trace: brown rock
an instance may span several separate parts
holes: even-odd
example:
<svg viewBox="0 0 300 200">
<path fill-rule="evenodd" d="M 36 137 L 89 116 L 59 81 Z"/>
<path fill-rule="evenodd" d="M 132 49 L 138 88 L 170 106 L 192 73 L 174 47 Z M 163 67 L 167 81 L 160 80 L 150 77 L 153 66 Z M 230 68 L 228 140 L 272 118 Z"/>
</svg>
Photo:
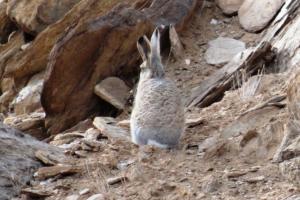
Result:
<svg viewBox="0 0 300 200">
<path fill-rule="evenodd" d="M 37 179 L 42 180 L 53 177 L 59 175 L 65 175 L 77 173 L 81 171 L 80 167 L 68 165 L 56 165 L 58 166 L 45 167 L 39 168 L 35 175 L 34 175 Z"/>
<path fill-rule="evenodd" d="M 231 15 L 237 13 L 237 12 L 244 1 L 245 0 L 217 0 L 216 2 L 219 7 L 220 7 L 224 14 Z"/>
<path fill-rule="evenodd" d="M 42 31 L 49 25 L 55 22 L 65 15 L 65 13 L 71 9 L 74 5 L 81 0 L 64 0 L 60 1 L 52 0 L 36 0 L 32 1 L 22 0 L 14 1 L 16 0 L 9 0 L 7 7 L 7 12 L 8 16 L 20 26 L 24 31 L 35 34 Z"/>
<path fill-rule="evenodd" d="M 125 105 L 129 96 L 129 94 L 130 88 L 120 79 L 116 77 L 110 77 L 105 79 L 95 86 L 94 91 L 96 95 L 97 95 L 104 100 L 111 104 L 115 107 L 120 110 L 123 110 L 125 107 Z"/>
<path fill-rule="evenodd" d="M 182 29 L 185 22 L 190 16 L 195 7 L 199 1 L 165 0 L 162 1 L 154 1 L 149 8 L 145 8 L 141 11 L 125 5 L 119 5 L 106 15 L 99 11 L 108 8 L 103 8 L 102 1 L 93 2 L 90 9 L 94 11 L 98 9 L 98 18 L 91 18 L 85 21 L 81 20 L 76 26 L 72 26 L 57 43 L 53 49 L 51 56 L 48 70 L 42 95 L 42 104 L 47 114 L 46 125 L 50 133 L 55 134 L 71 126 L 90 115 L 98 111 L 102 116 L 112 110 L 103 102 L 99 102 L 93 92 L 96 83 L 110 76 L 115 75 L 120 73 L 124 75 L 137 70 L 131 66 L 138 66 L 138 58 L 136 47 L 136 41 L 140 36 L 151 32 L 153 28 L 153 24 L 174 24 L 178 25 L 178 30 Z M 114 1 L 107 4 L 110 6 L 115 6 Z M 61 76 L 62 72 L 65 76 Z"/>
<path fill-rule="evenodd" d="M 4 120 L 4 124 L 6 124 L 16 128 L 20 130 L 25 131 L 29 129 L 41 125 L 45 117 L 45 113 L 31 113 L 30 115 L 24 114 L 25 115 L 13 116 L 8 117 Z"/>
<path fill-rule="evenodd" d="M 105 8 L 105 6 L 100 7 L 95 5 L 98 1 L 94 0 L 90 1 L 86 0 L 82 0 L 82 1 L 73 7 L 70 12 L 67 13 L 65 17 L 56 23 L 52 24 L 45 30 L 40 33 L 34 40 L 30 46 L 23 51 L 14 54 L 14 56 L 7 61 L 5 71 L 5 77 L 11 76 L 15 78 L 15 79 L 19 79 L 30 76 L 45 69 L 47 65 L 49 54 L 54 45 L 64 32 L 71 24 L 76 24 L 80 20 L 85 20 L 89 17 L 94 17 L 101 14 Z"/>
</svg>

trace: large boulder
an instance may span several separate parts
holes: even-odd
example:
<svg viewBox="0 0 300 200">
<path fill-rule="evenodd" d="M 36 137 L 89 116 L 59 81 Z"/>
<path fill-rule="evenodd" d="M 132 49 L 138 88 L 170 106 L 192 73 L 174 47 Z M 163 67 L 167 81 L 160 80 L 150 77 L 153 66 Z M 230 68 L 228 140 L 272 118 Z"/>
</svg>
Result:
<svg viewBox="0 0 300 200">
<path fill-rule="evenodd" d="M 50 146 L 46 143 L 40 142 L 27 135 L 26 135 L 21 132 L 0 123 L 0 185 L 0 200 L 7 200 L 19 194 L 21 187 L 28 183 L 32 178 L 34 171 L 42 165 L 35 157 L 35 153 L 38 149 L 58 156 L 63 157 L 63 152 L 58 148 Z"/>
<path fill-rule="evenodd" d="M 219 8 L 220 6 L 220 8 L 224 14 L 231 15 L 237 13 L 240 7 L 244 1 L 245 0 L 217 0 L 216 2 L 218 6 Z"/>
<path fill-rule="evenodd" d="M 151 33 L 153 29 L 154 25 L 165 25 L 174 24 L 180 31 L 193 12 L 199 1 L 165 0 L 161 1 L 154 1 L 145 8 L 134 7 L 127 4 L 121 4 L 117 6 L 109 12 L 99 12 L 107 6 L 107 2 L 99 1 L 95 1 L 90 8 L 92 12 L 98 9 L 98 16 L 100 17 L 92 17 L 87 20 L 81 20 L 76 24 L 68 29 L 52 50 L 48 67 L 46 74 L 43 92 L 42 93 L 42 104 L 47 114 L 46 121 L 46 125 L 50 133 L 54 134 L 74 125 L 94 113 L 107 114 L 112 110 L 104 101 L 100 101 L 94 93 L 94 88 L 97 83 L 110 76 L 128 77 L 127 75 L 137 71 L 138 68 L 139 58 L 136 47 L 136 42 L 141 35 Z M 113 1 L 109 3 L 110 7 L 114 7 L 117 3 Z"/>
<path fill-rule="evenodd" d="M 246 30 L 250 32 L 255 32 L 260 31 L 267 26 L 272 19 L 278 11 L 284 2 L 284 0 L 245 0 L 239 9 L 238 13 L 239 21 L 242 27 Z"/>
<path fill-rule="evenodd" d="M 81 0 L 59 0 L 61 1 L 53 0 L 30 0 L 32 1 L 24 0 L 8 0 L 7 11 L 8 16 L 20 26 L 24 31 L 35 34 L 40 32 L 43 30 L 49 25 L 55 22 L 65 15 L 65 13 L 69 11 L 72 7 Z"/>
</svg>

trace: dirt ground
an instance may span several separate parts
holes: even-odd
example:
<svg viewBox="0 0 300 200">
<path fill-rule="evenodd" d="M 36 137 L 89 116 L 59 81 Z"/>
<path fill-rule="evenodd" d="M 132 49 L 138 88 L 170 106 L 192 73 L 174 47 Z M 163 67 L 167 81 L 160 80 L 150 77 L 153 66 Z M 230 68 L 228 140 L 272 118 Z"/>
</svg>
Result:
<svg viewBox="0 0 300 200">
<path fill-rule="evenodd" d="M 85 167 L 82 173 L 68 176 L 54 178 L 43 183 L 33 182 L 34 186 L 43 185 L 56 194 L 46 198 L 48 200 L 60 200 L 72 195 L 77 194 L 84 189 L 89 189 L 89 193 L 79 196 L 83 200 L 94 194 L 101 193 L 108 199 L 127 200 L 131 199 L 152 200 L 194 199 L 213 200 L 241 200 L 245 199 L 280 200 L 299 193 L 295 187 L 281 177 L 277 164 L 272 162 L 272 158 L 282 137 L 281 128 L 287 117 L 285 108 L 267 107 L 242 116 L 242 113 L 273 96 L 282 94 L 285 90 L 284 74 L 270 74 L 263 77 L 257 90 L 249 97 L 243 99 L 240 92 L 244 89 L 228 91 L 222 100 L 206 108 L 195 108 L 187 111 L 187 118 L 201 118 L 201 123 L 187 129 L 178 149 L 172 150 L 164 150 L 147 147 L 140 148 L 125 141 L 119 140 L 103 139 L 103 147 L 99 152 L 91 153 L 85 158 L 73 158 Z M 255 45 L 262 34 L 254 34 L 243 31 L 240 27 L 236 16 L 230 17 L 224 16 L 214 4 L 208 4 L 199 11 L 185 32 L 180 36 L 184 46 L 184 55 L 182 60 L 170 59 L 166 66 L 167 76 L 174 80 L 181 89 L 185 98 L 190 94 L 190 90 L 221 67 L 206 64 L 204 57 L 208 41 L 223 36 L 238 39 L 245 42 L 248 47 Z M 108 185 L 107 179 L 118 176 L 127 177 L 119 183 Z M 217 20 L 217 24 L 210 23 L 213 19 Z M 252 137 L 246 139 L 245 134 Z M 255 134 L 251 136 L 253 129 Z M 247 128 L 246 122 L 250 124 Z"/>
</svg>

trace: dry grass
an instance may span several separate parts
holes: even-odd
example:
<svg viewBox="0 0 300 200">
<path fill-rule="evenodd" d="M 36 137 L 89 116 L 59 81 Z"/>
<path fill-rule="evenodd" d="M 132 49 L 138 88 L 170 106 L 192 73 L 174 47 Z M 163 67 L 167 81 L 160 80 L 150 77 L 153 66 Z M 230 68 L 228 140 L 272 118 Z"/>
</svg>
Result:
<svg viewBox="0 0 300 200">
<path fill-rule="evenodd" d="M 233 86 L 234 89 L 238 89 L 239 96 L 241 100 L 242 101 L 246 101 L 248 100 L 255 95 L 260 84 L 263 76 L 265 72 L 265 70 L 263 67 L 262 70 L 258 71 L 257 75 L 251 77 L 251 75 L 250 75 L 244 70 L 243 69 L 236 73 L 235 76 Z"/>
</svg>

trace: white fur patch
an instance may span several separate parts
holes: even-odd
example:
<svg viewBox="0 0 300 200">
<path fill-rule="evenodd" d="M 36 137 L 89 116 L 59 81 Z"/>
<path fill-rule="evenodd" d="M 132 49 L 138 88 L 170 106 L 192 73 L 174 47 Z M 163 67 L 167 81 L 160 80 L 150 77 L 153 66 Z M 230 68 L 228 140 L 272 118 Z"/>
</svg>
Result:
<svg viewBox="0 0 300 200">
<path fill-rule="evenodd" d="M 162 144 L 153 140 L 149 139 L 147 143 L 149 145 L 155 146 L 159 148 L 164 148 L 165 149 L 169 147 L 168 145 Z"/>
</svg>

